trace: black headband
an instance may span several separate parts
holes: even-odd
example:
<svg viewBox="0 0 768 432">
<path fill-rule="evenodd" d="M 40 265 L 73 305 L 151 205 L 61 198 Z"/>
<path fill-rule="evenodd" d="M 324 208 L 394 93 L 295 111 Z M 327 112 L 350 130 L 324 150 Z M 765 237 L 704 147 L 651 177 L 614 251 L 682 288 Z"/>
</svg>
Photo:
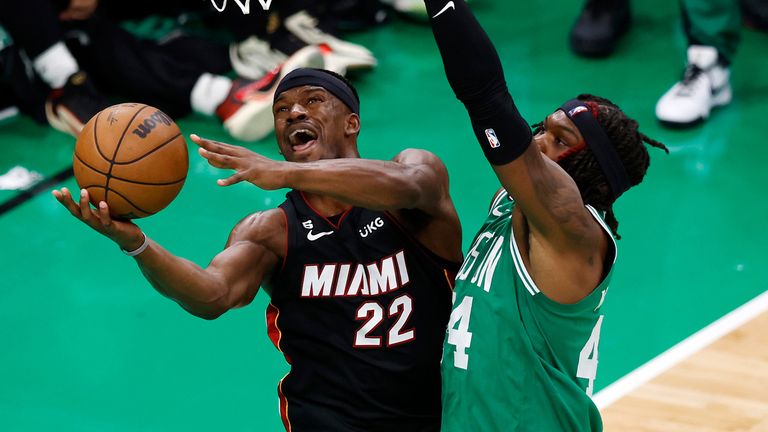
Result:
<svg viewBox="0 0 768 432">
<path fill-rule="evenodd" d="M 279 83 L 274 95 L 273 104 L 282 93 L 293 88 L 303 86 L 318 86 L 323 88 L 332 94 L 340 100 L 354 113 L 359 114 L 360 109 L 359 104 L 359 100 L 355 95 L 352 89 L 343 81 L 321 69 L 303 68 L 299 68 L 286 75 Z"/>
<path fill-rule="evenodd" d="M 573 99 L 563 104 L 560 108 L 576 126 L 581 133 L 587 145 L 594 155 L 612 190 L 615 199 L 631 187 L 624 165 L 607 135 L 584 101 Z"/>
</svg>

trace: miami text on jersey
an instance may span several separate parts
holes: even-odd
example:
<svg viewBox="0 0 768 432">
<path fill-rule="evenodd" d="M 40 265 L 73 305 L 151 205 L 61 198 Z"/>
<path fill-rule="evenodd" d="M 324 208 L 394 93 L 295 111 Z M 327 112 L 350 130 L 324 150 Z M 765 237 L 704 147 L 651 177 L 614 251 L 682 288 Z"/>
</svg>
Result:
<svg viewBox="0 0 768 432">
<path fill-rule="evenodd" d="M 365 265 L 361 263 L 353 264 L 348 263 L 310 264 L 305 265 L 302 280 L 301 297 L 337 297 L 360 296 L 375 296 L 394 291 L 407 284 L 410 280 L 405 258 L 405 252 L 401 250 L 395 254 Z"/>
</svg>

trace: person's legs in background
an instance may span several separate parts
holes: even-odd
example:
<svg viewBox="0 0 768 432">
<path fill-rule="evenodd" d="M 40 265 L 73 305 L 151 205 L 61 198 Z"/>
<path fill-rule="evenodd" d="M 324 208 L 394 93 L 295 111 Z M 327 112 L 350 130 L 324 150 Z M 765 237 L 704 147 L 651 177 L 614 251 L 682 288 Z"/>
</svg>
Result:
<svg viewBox="0 0 768 432">
<path fill-rule="evenodd" d="M 712 108 L 730 103 L 732 97 L 730 83 L 730 65 L 739 44 L 742 19 L 738 0 L 681 0 L 681 5 L 684 29 L 688 38 L 687 63 L 682 80 L 673 85 L 659 100 L 656 107 L 656 116 L 663 124 L 673 127 L 685 127 L 694 125 L 708 118 Z"/>
<path fill-rule="evenodd" d="M 631 24 L 630 0 L 587 0 L 569 35 L 569 43 L 571 48 L 576 54 L 586 57 L 606 57 L 613 53 L 620 39 L 628 30 Z"/>
<path fill-rule="evenodd" d="M 54 127 L 69 134 L 76 135 L 89 118 L 108 105 L 107 99 L 96 89 L 64 43 L 64 31 L 59 20 L 59 13 L 68 7 L 69 1 L 31 0 L 0 0 L 0 22 L 11 36 L 15 44 L 30 61 L 36 74 L 52 89 L 45 104 L 45 110 L 48 122 Z"/>
</svg>

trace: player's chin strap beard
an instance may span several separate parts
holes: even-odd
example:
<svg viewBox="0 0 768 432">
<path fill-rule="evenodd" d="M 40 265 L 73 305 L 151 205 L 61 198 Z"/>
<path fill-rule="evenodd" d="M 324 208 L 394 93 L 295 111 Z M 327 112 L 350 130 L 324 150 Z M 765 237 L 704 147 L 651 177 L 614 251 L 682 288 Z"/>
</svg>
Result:
<svg viewBox="0 0 768 432">
<path fill-rule="evenodd" d="M 594 116 L 589 106 L 583 101 L 573 99 L 563 104 L 560 108 L 576 126 L 581 133 L 587 145 L 594 155 L 612 190 L 614 200 L 631 187 L 625 167 L 616 150 L 602 127 Z"/>
</svg>

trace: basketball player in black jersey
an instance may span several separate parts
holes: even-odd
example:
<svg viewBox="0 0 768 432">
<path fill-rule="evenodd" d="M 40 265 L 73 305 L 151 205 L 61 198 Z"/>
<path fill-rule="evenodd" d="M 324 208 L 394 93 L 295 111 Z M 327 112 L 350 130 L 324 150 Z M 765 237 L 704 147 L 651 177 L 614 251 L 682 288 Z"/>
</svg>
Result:
<svg viewBox="0 0 768 432">
<path fill-rule="evenodd" d="M 420 150 L 406 149 L 389 161 L 360 159 L 356 140 L 360 129 L 359 100 L 353 87 L 343 78 L 323 70 L 300 69 L 286 76 L 276 90 L 274 108 L 276 138 L 286 162 L 270 160 L 246 149 L 191 136 L 212 166 L 236 170 L 234 175 L 218 182 L 223 186 L 246 180 L 263 189 L 290 188 L 286 201 L 277 208 L 249 215 L 234 227 L 224 250 L 205 268 L 169 253 L 132 223 L 110 219 L 106 202 L 92 210 L 85 190 L 76 203 L 65 188 L 53 194 L 76 217 L 109 238 L 135 258 L 143 274 L 156 289 L 196 316 L 212 320 L 230 309 L 248 305 L 262 285 L 272 298 L 267 311 L 270 338 L 291 365 L 291 372 L 279 383 L 280 413 L 287 431 L 439 431 L 440 422 L 440 357 L 451 306 L 451 282 L 462 258 L 460 224 L 448 191 L 446 166 L 433 154 Z"/>
</svg>

